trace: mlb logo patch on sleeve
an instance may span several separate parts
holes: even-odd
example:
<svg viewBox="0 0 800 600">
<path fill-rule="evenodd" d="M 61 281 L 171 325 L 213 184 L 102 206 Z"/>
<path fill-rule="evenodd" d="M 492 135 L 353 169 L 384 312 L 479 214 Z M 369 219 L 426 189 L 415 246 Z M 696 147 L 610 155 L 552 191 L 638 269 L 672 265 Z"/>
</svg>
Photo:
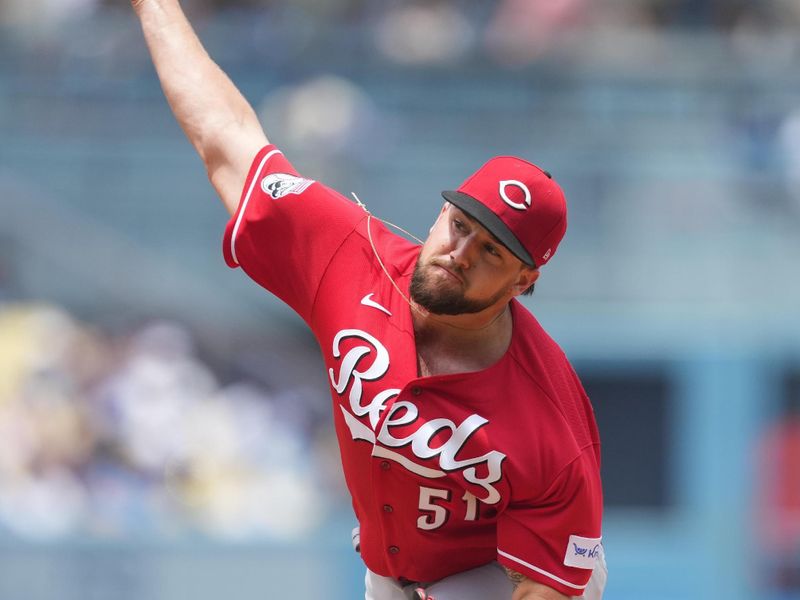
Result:
<svg viewBox="0 0 800 600">
<path fill-rule="evenodd" d="M 261 187 L 264 192 L 274 199 L 280 198 L 290 194 L 300 194 L 308 188 L 315 181 L 288 174 L 280 173 L 273 173 L 263 178 L 261 182 Z"/>
<path fill-rule="evenodd" d="M 584 569 L 594 569 L 597 558 L 602 550 L 601 543 L 601 538 L 589 538 L 571 535 L 567 547 L 564 562 L 565 565 Z"/>
</svg>

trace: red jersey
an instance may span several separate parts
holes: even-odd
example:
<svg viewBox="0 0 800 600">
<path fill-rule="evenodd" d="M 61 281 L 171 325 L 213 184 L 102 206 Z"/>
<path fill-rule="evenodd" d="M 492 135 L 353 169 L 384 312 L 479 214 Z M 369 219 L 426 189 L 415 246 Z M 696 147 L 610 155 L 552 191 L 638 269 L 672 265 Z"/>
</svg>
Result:
<svg viewBox="0 0 800 600">
<path fill-rule="evenodd" d="M 229 267 L 241 267 L 251 278 L 292 307 L 311 328 L 320 345 L 329 375 L 335 424 L 346 482 L 360 527 L 361 556 L 368 567 L 377 574 L 427 583 L 495 560 L 567 595 L 580 596 L 590 577 L 601 538 L 602 495 L 599 471 L 599 439 L 591 405 L 565 355 L 522 304 L 512 300 L 513 336 L 506 354 L 492 366 L 479 372 L 419 377 L 411 309 L 379 265 L 377 252 L 393 280 L 406 295 L 420 248 L 393 234 L 360 207 L 320 183 L 302 177 L 273 145 L 260 150 L 248 175 L 239 208 L 225 230 L 224 253 Z"/>
</svg>

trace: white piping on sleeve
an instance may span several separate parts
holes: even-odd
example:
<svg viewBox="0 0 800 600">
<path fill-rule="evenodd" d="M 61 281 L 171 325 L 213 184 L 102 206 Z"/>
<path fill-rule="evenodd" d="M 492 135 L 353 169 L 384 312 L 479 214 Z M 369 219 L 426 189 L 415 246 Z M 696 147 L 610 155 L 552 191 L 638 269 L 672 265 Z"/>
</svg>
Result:
<svg viewBox="0 0 800 600">
<path fill-rule="evenodd" d="M 502 551 L 503 550 L 498 549 L 498 554 L 522 565 L 536 572 L 546 576 L 564 585 L 577 590 L 584 590 L 588 585 L 579 586 L 566 581 L 560 578 L 555 575 L 533 565 L 514 556 Z"/>
<path fill-rule="evenodd" d="M 231 235 L 231 255 L 234 262 L 238 265 L 239 263 L 236 255 L 235 242 L 239 227 L 242 219 L 244 215 L 252 193 L 254 188 L 267 161 L 275 154 L 283 154 L 280 150 L 274 149 L 264 156 L 255 173 L 244 199 Z"/>
</svg>

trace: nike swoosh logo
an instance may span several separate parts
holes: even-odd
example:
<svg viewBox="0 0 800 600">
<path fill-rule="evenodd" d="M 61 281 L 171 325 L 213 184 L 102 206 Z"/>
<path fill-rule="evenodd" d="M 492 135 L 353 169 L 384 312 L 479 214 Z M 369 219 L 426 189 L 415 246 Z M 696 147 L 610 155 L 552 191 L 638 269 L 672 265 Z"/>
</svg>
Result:
<svg viewBox="0 0 800 600">
<path fill-rule="evenodd" d="M 368 306 L 379 310 L 390 316 L 392 316 L 391 312 L 383 306 L 371 299 L 374 293 L 369 293 L 362 298 L 360 303 L 365 306 Z"/>
</svg>

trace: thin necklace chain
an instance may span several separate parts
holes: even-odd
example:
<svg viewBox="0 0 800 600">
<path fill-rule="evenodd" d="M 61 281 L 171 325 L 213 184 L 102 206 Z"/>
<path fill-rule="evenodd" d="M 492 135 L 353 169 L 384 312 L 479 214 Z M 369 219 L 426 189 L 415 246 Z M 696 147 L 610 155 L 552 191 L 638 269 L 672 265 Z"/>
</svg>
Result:
<svg viewBox="0 0 800 600">
<path fill-rule="evenodd" d="M 505 310 L 501 311 L 495 318 L 485 325 L 474 328 L 463 327 L 450 323 L 438 318 L 434 314 L 424 310 L 417 306 L 401 289 L 392 277 L 385 266 L 378 252 L 372 237 L 371 230 L 371 221 L 374 216 L 353 191 L 351 193 L 356 202 L 367 214 L 367 231 L 368 237 L 373 253 L 379 264 L 382 270 L 394 288 L 412 309 L 420 315 L 426 318 L 430 318 L 444 325 L 457 329 L 469 331 L 479 331 L 487 328 L 494 324 L 505 312 Z M 374 217 L 381 222 L 394 228 L 402 232 L 422 245 L 423 241 L 401 227 L 391 222 L 385 220 L 378 217 Z"/>
</svg>

